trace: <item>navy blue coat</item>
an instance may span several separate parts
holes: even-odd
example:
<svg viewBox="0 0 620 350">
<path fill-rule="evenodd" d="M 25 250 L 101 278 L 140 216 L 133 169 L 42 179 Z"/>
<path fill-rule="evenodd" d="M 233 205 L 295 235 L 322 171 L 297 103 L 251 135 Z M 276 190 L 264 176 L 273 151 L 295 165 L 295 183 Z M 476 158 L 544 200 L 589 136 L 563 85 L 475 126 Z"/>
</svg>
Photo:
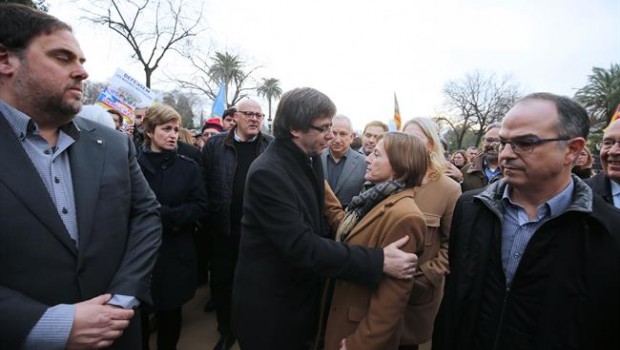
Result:
<svg viewBox="0 0 620 350">
<path fill-rule="evenodd" d="M 207 209 L 207 202 L 201 170 L 193 160 L 174 152 L 152 153 L 142 153 L 137 158 L 146 179 L 161 205 L 160 209 L 163 228 L 162 243 L 153 274 L 151 291 L 155 309 L 171 309 L 178 308 L 193 297 L 196 286 L 196 262 L 195 249 L 192 234 L 196 228 L 196 222 L 205 216 Z"/>
</svg>

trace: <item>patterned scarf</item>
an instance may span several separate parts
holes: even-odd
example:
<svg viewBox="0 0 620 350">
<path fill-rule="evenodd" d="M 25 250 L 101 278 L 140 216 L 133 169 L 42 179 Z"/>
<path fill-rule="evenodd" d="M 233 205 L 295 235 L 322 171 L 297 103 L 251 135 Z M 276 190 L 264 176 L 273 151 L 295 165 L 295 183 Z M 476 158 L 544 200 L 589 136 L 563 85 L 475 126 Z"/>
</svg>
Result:
<svg viewBox="0 0 620 350">
<path fill-rule="evenodd" d="M 345 216 L 336 233 L 336 240 L 340 242 L 345 241 L 348 236 L 357 223 L 373 208 L 379 203 L 389 196 L 397 193 L 401 191 L 405 188 L 404 184 L 391 180 L 389 180 L 378 184 L 364 191 L 359 195 L 354 197 L 347 208 Z"/>
</svg>

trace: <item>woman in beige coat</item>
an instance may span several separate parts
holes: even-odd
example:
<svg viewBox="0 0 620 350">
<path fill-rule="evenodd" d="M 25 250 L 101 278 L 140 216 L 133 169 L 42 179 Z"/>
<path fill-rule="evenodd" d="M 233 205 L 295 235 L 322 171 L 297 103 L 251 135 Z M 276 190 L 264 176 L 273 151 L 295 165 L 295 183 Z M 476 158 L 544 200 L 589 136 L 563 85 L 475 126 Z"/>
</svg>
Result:
<svg viewBox="0 0 620 350">
<path fill-rule="evenodd" d="M 416 189 L 415 199 L 425 218 L 427 228 L 423 253 L 419 257 L 414 284 L 405 315 L 400 350 L 407 350 L 417 349 L 419 345 L 431 340 L 434 321 L 443 296 L 445 277 L 448 273 L 448 247 L 450 227 L 454 208 L 461 191 L 459 184 L 444 174 L 446 160 L 442 157 L 444 151 L 438 136 L 435 122 L 427 118 L 416 118 L 406 123 L 403 128 L 403 132 L 414 135 L 424 143 L 429 153 L 429 164 L 422 186 Z"/>
<path fill-rule="evenodd" d="M 413 136 L 402 133 L 387 133 L 382 136 L 375 149 L 366 159 L 367 166 L 365 178 L 375 186 L 355 197 L 344 213 L 332 192 L 326 185 L 326 212 L 332 226 L 337 228 L 336 239 L 352 245 L 361 245 L 369 247 L 384 247 L 406 235 L 410 238 L 401 250 L 419 253 L 422 246 L 426 228 L 424 219 L 414 200 L 414 187 L 420 185 L 425 174 L 428 161 L 427 152 L 422 142 Z M 402 319 L 413 282 L 412 280 L 400 280 L 384 276 L 376 290 L 372 290 L 367 287 L 343 281 L 336 281 L 331 305 L 329 309 L 325 338 L 325 350 L 342 349 L 386 350 L 398 348 Z"/>
</svg>

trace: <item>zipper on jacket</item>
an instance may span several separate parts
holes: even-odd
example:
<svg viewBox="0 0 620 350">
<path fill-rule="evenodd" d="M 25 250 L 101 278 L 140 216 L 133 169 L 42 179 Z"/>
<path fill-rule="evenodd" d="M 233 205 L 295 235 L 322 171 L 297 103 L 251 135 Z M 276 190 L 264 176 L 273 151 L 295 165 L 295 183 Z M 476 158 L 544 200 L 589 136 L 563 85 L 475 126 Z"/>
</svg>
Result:
<svg viewBox="0 0 620 350">
<path fill-rule="evenodd" d="M 499 344 L 500 336 L 503 325 L 505 313 L 505 311 L 508 299 L 510 292 L 510 286 L 507 286 L 502 304 L 498 325 L 492 349 L 495 350 L 499 349 Z"/>
</svg>

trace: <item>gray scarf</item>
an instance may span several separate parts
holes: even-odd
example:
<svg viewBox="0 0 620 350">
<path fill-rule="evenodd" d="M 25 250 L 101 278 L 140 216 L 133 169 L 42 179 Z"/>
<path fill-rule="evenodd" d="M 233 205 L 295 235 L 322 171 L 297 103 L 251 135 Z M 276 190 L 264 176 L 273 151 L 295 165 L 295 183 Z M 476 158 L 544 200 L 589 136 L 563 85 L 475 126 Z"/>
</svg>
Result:
<svg viewBox="0 0 620 350">
<path fill-rule="evenodd" d="M 345 216 L 336 233 L 336 240 L 340 242 L 345 241 L 348 236 L 357 223 L 373 208 L 379 203 L 389 196 L 397 193 L 405 189 L 404 184 L 391 180 L 389 180 L 378 184 L 363 192 L 359 195 L 354 197 L 347 208 Z"/>
</svg>

